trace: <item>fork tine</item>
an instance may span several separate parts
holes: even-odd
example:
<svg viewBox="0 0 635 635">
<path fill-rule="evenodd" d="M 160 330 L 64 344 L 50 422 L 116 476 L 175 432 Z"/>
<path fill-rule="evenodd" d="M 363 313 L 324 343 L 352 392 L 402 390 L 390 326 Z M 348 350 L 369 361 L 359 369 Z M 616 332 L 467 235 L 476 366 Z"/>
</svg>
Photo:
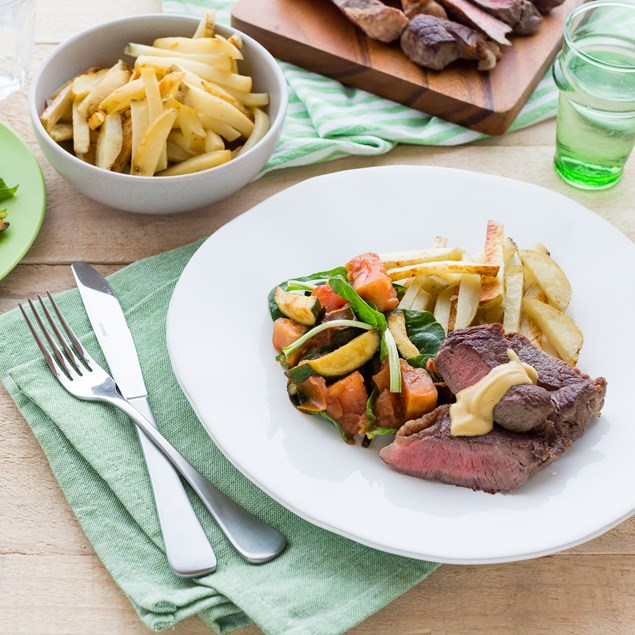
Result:
<svg viewBox="0 0 635 635">
<path fill-rule="evenodd" d="M 44 335 L 50 348 L 55 356 L 60 367 L 70 376 L 73 374 L 69 365 L 61 350 L 52 337 L 49 331 L 46 327 L 40 315 L 31 299 L 27 299 L 31 309 L 41 331 Z"/>
<path fill-rule="evenodd" d="M 61 370 L 37 332 L 31 320 L 28 316 L 22 304 L 18 304 L 19 308 L 32 335 L 45 360 L 55 376 L 59 377 L 61 373 Z"/>
<path fill-rule="evenodd" d="M 82 363 L 78 357 L 69 345 L 66 339 L 60 331 L 57 325 L 53 319 L 41 296 L 38 293 L 37 297 L 44 313 L 59 342 L 62 346 L 67 355 L 67 357 L 70 362 L 81 375 L 82 373 Z M 61 314 L 58 309 L 57 313 L 59 318 Z M 48 298 L 52 299 L 50 293 Z"/>
<path fill-rule="evenodd" d="M 61 324 L 82 360 L 87 367 L 90 368 L 89 355 L 64 317 L 50 292 L 47 291 L 48 298 Z"/>
</svg>

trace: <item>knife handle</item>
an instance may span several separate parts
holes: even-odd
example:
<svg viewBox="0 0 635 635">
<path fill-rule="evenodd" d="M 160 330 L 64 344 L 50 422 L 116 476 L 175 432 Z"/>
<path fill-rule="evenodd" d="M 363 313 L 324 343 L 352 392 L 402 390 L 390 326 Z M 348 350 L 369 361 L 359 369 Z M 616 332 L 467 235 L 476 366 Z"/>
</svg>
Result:
<svg viewBox="0 0 635 635">
<path fill-rule="evenodd" d="M 172 571 L 180 577 L 198 577 L 215 571 L 217 564 L 215 553 L 196 515 L 182 483 L 176 471 L 167 459 L 139 428 L 135 427 L 145 460 L 154 496 L 155 504 L 169 565 Z M 144 396 L 128 400 L 132 406 L 156 427 L 156 423 L 153 416 L 148 399 Z"/>
<path fill-rule="evenodd" d="M 164 455 L 189 484 L 216 521 L 221 530 L 240 555 L 249 562 L 259 564 L 271 561 L 284 551 L 287 543 L 283 534 L 238 505 L 212 484 L 182 456 L 156 428 L 127 400 L 116 391 L 104 390 L 102 385 L 100 391 L 94 390 L 91 397 L 110 404 L 127 414 Z"/>
</svg>

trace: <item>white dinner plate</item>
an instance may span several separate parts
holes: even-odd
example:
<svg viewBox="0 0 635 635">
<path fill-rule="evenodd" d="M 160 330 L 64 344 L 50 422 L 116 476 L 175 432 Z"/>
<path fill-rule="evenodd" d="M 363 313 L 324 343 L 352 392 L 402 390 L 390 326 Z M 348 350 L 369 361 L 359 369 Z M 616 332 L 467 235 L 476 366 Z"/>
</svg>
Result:
<svg viewBox="0 0 635 635">
<path fill-rule="evenodd" d="M 628 518 L 635 510 L 635 429 L 632 404 L 635 381 L 635 338 L 630 330 L 635 309 L 635 247 L 624 235 L 592 212 L 565 197 L 530 184 L 484 174 L 438 168 L 395 166 L 345 171 L 304 181 L 266 200 L 218 230 L 196 252 L 178 282 L 169 308 L 167 329 L 169 351 L 175 374 L 204 427 L 228 459 L 245 475 L 277 501 L 310 522 L 364 544 L 401 555 L 440 562 L 472 564 L 520 560 L 552 553 L 589 540 Z M 366 448 L 344 444 L 333 425 L 294 409 L 286 396 L 286 381 L 271 344 L 272 322 L 267 309 L 267 292 L 280 281 L 340 265 L 359 253 L 407 250 L 429 246 L 438 233 L 473 253 L 481 251 L 488 217 L 504 223 L 506 232 L 520 247 L 532 248 L 537 240 L 545 244 L 572 281 L 573 298 L 569 311 L 586 336 L 578 367 L 594 376 L 604 375 L 609 383 L 604 413 L 566 455 L 536 475 L 515 493 L 493 495 L 397 474 L 376 455 L 382 439 Z"/>
</svg>

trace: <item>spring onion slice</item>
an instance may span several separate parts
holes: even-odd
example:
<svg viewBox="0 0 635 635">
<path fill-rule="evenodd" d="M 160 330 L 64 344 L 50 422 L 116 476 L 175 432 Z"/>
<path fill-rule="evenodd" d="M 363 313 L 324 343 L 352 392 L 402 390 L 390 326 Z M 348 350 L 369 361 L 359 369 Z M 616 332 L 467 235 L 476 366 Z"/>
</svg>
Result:
<svg viewBox="0 0 635 635">
<path fill-rule="evenodd" d="M 393 393 L 400 393 L 402 389 L 401 367 L 400 365 L 399 354 L 396 343 L 392 334 L 388 328 L 383 333 L 383 340 L 388 359 L 389 367 L 389 390 Z"/>
<path fill-rule="evenodd" d="M 286 358 L 313 337 L 319 333 L 329 328 L 346 327 L 350 327 L 359 328 L 365 330 L 374 330 L 375 327 L 360 321 L 342 319 L 340 320 L 334 320 L 322 323 L 310 330 L 293 343 L 288 346 L 283 348 L 282 351 Z M 395 351 L 397 350 L 393 340 Z"/>
<path fill-rule="evenodd" d="M 308 281 L 296 280 L 292 279 L 292 280 L 287 281 L 287 291 L 294 291 L 298 290 L 307 291 L 313 291 L 318 285 Z"/>
</svg>

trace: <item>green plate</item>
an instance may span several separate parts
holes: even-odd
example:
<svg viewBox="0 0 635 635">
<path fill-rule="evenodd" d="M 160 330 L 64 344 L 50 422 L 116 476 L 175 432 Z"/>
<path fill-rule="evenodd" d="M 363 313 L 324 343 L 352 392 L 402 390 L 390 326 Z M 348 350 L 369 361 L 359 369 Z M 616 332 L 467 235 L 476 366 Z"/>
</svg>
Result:
<svg viewBox="0 0 635 635">
<path fill-rule="evenodd" d="M 29 148 L 11 128 L 0 122 L 0 176 L 10 188 L 18 183 L 19 188 L 14 197 L 0 202 L 0 209 L 7 209 L 7 221 L 11 224 L 6 230 L 0 233 L 0 279 L 4 278 L 23 258 L 36 238 L 43 220 L 46 204 L 45 182 L 38 162 Z"/>
</svg>

